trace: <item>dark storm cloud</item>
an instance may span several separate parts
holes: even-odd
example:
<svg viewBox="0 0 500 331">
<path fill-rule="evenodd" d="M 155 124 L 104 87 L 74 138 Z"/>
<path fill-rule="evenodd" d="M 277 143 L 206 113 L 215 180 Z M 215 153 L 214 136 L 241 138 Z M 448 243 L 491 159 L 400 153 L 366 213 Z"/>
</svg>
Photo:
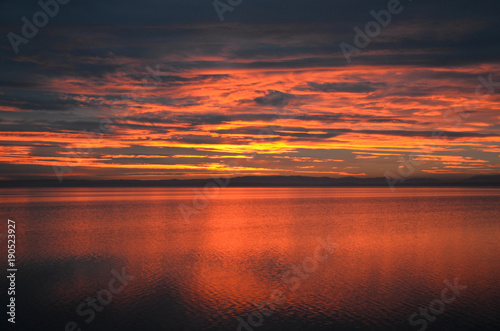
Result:
<svg viewBox="0 0 500 331">
<path fill-rule="evenodd" d="M 355 123 L 364 121 L 368 122 L 377 123 L 387 123 L 412 124 L 431 124 L 427 122 L 424 123 L 413 120 L 407 119 L 403 119 L 391 116 L 389 117 L 385 117 L 370 115 L 355 114 L 341 113 L 330 113 L 326 114 L 298 115 L 296 118 L 300 120 L 309 121 L 318 121 L 328 123 L 343 123 L 341 122 Z"/>
<path fill-rule="evenodd" d="M 184 42 L 200 34 L 205 37 L 206 44 L 196 45 L 203 54 L 214 54 L 225 41 L 245 37 L 249 43 L 233 49 L 235 57 L 281 56 L 292 54 L 298 54 L 305 58 L 306 54 L 331 53 L 335 51 L 341 55 L 336 44 L 354 36 L 353 26 L 361 26 L 373 19 L 369 13 L 383 9 L 387 6 L 387 1 L 331 1 L 325 0 L 284 2 L 276 0 L 256 0 L 242 4 L 232 12 L 227 12 L 225 23 L 219 22 L 211 1 L 185 0 L 158 1 L 146 0 L 142 2 L 117 0 L 93 1 L 73 1 L 61 7 L 57 16 L 51 20 L 49 25 L 41 30 L 34 40 L 36 45 L 23 45 L 25 54 L 36 54 L 53 53 L 61 49 L 72 55 L 77 55 L 78 43 L 82 43 L 81 56 L 108 56 L 112 54 L 136 58 L 155 58 L 155 49 L 163 47 L 173 52 L 186 50 L 189 45 Z M 398 16 L 393 18 L 391 24 L 403 28 L 410 22 L 417 21 L 425 22 L 427 26 L 440 26 L 440 32 L 448 30 L 455 31 L 453 38 L 442 38 L 423 29 L 411 30 L 396 43 L 373 40 L 370 49 L 442 49 L 448 54 L 436 54 L 438 62 L 452 59 L 473 60 L 476 56 L 491 57 L 491 53 L 479 52 L 486 49 L 494 51 L 498 47 L 491 41 L 498 40 L 499 25 L 496 14 L 500 9 L 499 1 L 484 1 L 477 3 L 464 0 L 447 1 L 422 1 L 402 2 L 405 10 Z M 35 1 L 2 1 L 0 6 L 3 25 L 2 32 L 20 32 L 22 15 L 28 17 L 40 9 Z M 322 35 L 322 42 L 312 38 L 289 45 L 265 43 L 265 38 L 282 38 L 288 36 L 304 36 L 304 30 L 311 35 Z M 468 28 L 456 30 L 453 25 L 441 23 L 463 19 Z M 88 73 L 109 68 L 87 67 L 83 65 L 79 68 L 75 64 L 75 68 Z M 2 53 L 10 48 L 7 38 L 3 38 Z M 465 54 L 454 53 L 453 50 L 468 50 Z M 287 25 L 287 32 L 279 29 L 280 25 Z"/>
<path fill-rule="evenodd" d="M 255 98 L 254 100 L 257 104 L 265 106 L 286 106 L 292 99 L 296 98 L 296 96 L 292 94 L 282 92 L 278 91 L 268 91 L 265 96 Z"/>
<path fill-rule="evenodd" d="M 351 132 L 349 129 L 332 129 L 320 130 L 326 133 L 308 133 L 309 130 L 307 129 L 296 127 L 288 127 L 277 129 L 273 129 L 265 130 L 267 128 L 251 127 L 232 130 L 227 130 L 227 132 L 221 129 L 221 133 L 246 134 L 252 136 L 247 139 L 260 141 L 258 140 L 268 139 L 272 136 L 276 136 L 290 138 L 300 138 L 300 140 L 305 140 L 326 139 L 339 136 L 346 133 Z M 277 138 L 271 138 L 274 140 Z"/>
<path fill-rule="evenodd" d="M 312 131 L 321 131 L 325 133 L 309 133 L 310 129 L 298 127 L 281 127 L 266 131 L 261 127 L 243 127 L 239 128 L 226 130 L 217 130 L 216 132 L 220 134 L 246 135 L 257 136 L 257 138 L 250 137 L 249 139 L 262 139 L 269 135 L 292 138 L 311 139 L 322 139 L 335 137 L 351 133 L 356 133 L 372 135 L 382 135 L 406 137 L 426 137 L 431 138 L 435 137 L 436 133 L 435 131 L 423 131 L 401 130 L 363 130 L 341 129 L 316 128 Z M 451 138 L 493 137 L 498 137 L 498 134 L 491 134 L 471 132 L 463 132 L 441 131 L 442 135 Z"/>
<path fill-rule="evenodd" d="M 192 126 L 211 124 L 217 124 L 230 123 L 236 121 L 265 121 L 272 122 L 278 118 L 276 113 L 266 113 L 250 114 L 246 113 L 226 115 L 206 113 L 208 114 L 195 114 L 175 115 L 164 113 L 164 116 L 159 116 L 155 114 L 151 116 L 131 116 L 126 119 L 137 122 L 161 124 L 169 124 L 186 123 Z M 280 115 L 280 118 L 296 117 L 292 115 Z M 182 130 L 184 128 L 177 128 L 178 130 Z M 190 128 L 185 128 L 185 130 L 190 130 Z"/>
<path fill-rule="evenodd" d="M 202 82 L 208 80 L 215 81 L 223 79 L 230 77 L 230 75 L 222 74 L 219 74 L 215 75 L 200 75 L 193 77 L 184 77 L 176 75 L 174 75 L 162 76 L 162 80 L 168 82 Z"/>
<path fill-rule="evenodd" d="M 0 97 L 2 101 L 2 105 L 17 108 L 20 110 L 37 110 L 60 111 L 64 111 L 74 109 L 77 107 L 85 108 L 100 104 L 99 102 L 84 101 L 76 100 L 74 95 L 69 95 L 61 93 L 48 92 L 32 90 L 9 90 L 5 89 Z"/>
<path fill-rule="evenodd" d="M 2 38 L 0 68 L 8 73 L 0 82 L 2 86 L 25 88 L 45 77 L 70 76 L 101 78 L 118 70 L 125 62 L 162 63 L 162 56 L 170 54 L 216 56 L 222 52 L 228 56 L 227 61 L 209 60 L 169 61 L 171 69 L 190 69 L 227 67 L 240 68 L 279 68 L 342 67 L 347 64 L 338 46 L 341 41 L 353 42 L 354 26 L 362 26 L 374 18 L 368 13 L 386 8 L 387 1 L 329 1 L 325 0 L 289 2 L 285 4 L 276 0 L 246 2 L 227 14 L 227 20 L 223 23 L 219 22 L 211 1 L 202 2 L 195 0 L 155 1 L 109 1 L 73 1 L 61 7 L 59 13 L 27 44 L 23 46 L 19 56 L 15 56 L 7 38 Z M 381 31 L 391 38 L 374 38 L 368 48 L 373 51 L 384 51 L 383 55 L 361 53 L 356 59 L 358 64 L 377 65 L 410 65 L 449 66 L 482 62 L 495 62 L 500 51 L 500 23 L 496 15 L 500 9 L 499 1 L 484 1 L 475 4 L 465 0 L 423 1 L 403 2 L 404 10 L 398 17 L 394 17 L 387 31 Z M 36 2 L 11 0 L 0 3 L 3 35 L 9 32 L 21 33 L 21 17 L 31 15 L 40 9 Z M 165 83 L 189 83 L 193 78 L 174 75 L 165 78 Z M 329 90 L 328 86 L 313 86 L 312 88 Z M 251 61 L 237 61 L 244 58 Z"/>
<path fill-rule="evenodd" d="M 268 113 L 246 114 L 248 113 L 226 115 L 216 114 L 206 114 L 194 115 L 190 114 L 182 115 L 173 115 L 165 113 L 163 117 L 158 117 L 156 113 L 152 116 L 131 116 L 126 119 L 134 122 L 138 122 L 162 124 L 188 123 L 191 125 L 218 124 L 228 123 L 236 121 L 265 121 L 271 123 L 278 119 L 292 118 L 305 121 L 318 121 L 328 123 L 341 123 L 343 122 L 354 123 L 363 121 L 377 123 L 423 124 L 432 124 L 428 122 L 421 122 L 413 120 L 394 117 L 384 117 L 368 115 L 341 113 L 315 114 L 300 114 L 286 113 L 278 115 L 275 113 Z"/>
<path fill-rule="evenodd" d="M 153 25 L 169 22 L 175 23 L 214 22 L 220 23 L 213 7 L 212 1 L 186 0 L 172 0 L 168 1 L 144 0 L 140 2 L 129 0 L 109 0 L 105 1 L 90 0 L 86 1 L 73 1 L 61 7 L 60 18 L 55 20 L 54 25 L 88 26 L 110 24 L 122 25 L 126 24 Z M 258 23 L 280 23 L 329 22 L 333 21 L 348 22 L 362 22 L 369 17 L 369 11 L 382 9 L 387 6 L 387 0 L 361 0 L 355 1 L 347 0 L 331 1 L 325 0 L 297 1 L 290 1 L 285 4 L 279 0 L 256 0 L 249 2 L 245 1 L 232 12 L 228 12 L 225 16 L 227 22 Z M 418 17 L 423 14 L 432 19 L 445 19 L 469 17 L 482 17 L 486 19 L 495 17 L 500 7 L 497 1 L 487 0 L 479 3 L 465 0 L 441 0 L 438 4 L 431 0 L 422 0 L 417 2 L 403 3 L 407 17 Z M 2 9 L 9 18 L 6 23 L 13 24 L 22 16 L 39 9 L 36 2 L 26 1 L 2 1 Z M 77 16 L 83 19 L 76 20 Z"/>
<path fill-rule="evenodd" d="M 337 83 L 322 83 L 308 82 L 308 88 L 304 88 L 311 91 L 332 92 L 338 92 L 361 93 L 366 93 L 375 91 L 385 87 L 387 85 L 383 83 L 369 83 L 371 82 L 363 83 L 349 83 L 345 82 Z"/>
<path fill-rule="evenodd" d="M 180 155 L 201 156 L 210 156 L 219 155 L 223 156 L 234 155 L 234 153 L 219 151 L 214 152 L 210 151 L 203 150 L 199 150 L 195 148 L 185 147 L 176 147 L 164 146 L 160 147 L 152 146 L 140 146 L 132 144 L 132 145 L 128 147 L 112 148 L 108 147 L 96 148 L 95 150 L 96 154 L 105 155 L 114 155 L 112 154 L 129 155 L 133 156 L 136 155 L 153 155 L 176 156 Z"/>
<path fill-rule="evenodd" d="M 38 179 L 44 175 L 48 177 L 53 174 L 53 170 L 51 166 L 40 165 L 22 164 L 10 164 L 0 163 L 0 173 L 5 175 L 9 175 L 10 178 L 15 179 L 23 179 L 34 178 Z"/>
<path fill-rule="evenodd" d="M 351 132 L 355 132 L 367 134 L 375 134 L 395 136 L 410 137 L 426 137 L 431 138 L 435 137 L 437 131 L 422 131 L 400 130 L 354 130 Z M 452 138 L 461 138 L 484 137 L 496 137 L 500 136 L 500 135 L 496 134 L 488 134 L 472 132 L 460 132 L 444 131 L 440 131 L 444 136 Z"/>
<path fill-rule="evenodd" d="M 229 143 L 234 143 L 234 140 L 232 139 L 221 137 L 215 137 L 208 135 L 193 135 L 188 134 L 184 135 L 174 135 L 169 138 L 164 140 L 169 141 L 177 141 L 185 143 L 196 144 L 210 144 L 215 145 Z M 163 140 L 161 139 L 154 139 L 157 140 Z"/>
</svg>

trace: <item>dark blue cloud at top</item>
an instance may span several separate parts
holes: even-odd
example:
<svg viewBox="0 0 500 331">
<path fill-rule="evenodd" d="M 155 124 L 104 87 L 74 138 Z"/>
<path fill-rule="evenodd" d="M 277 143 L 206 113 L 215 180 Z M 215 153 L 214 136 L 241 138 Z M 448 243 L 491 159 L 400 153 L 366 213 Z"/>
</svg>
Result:
<svg viewBox="0 0 500 331">
<path fill-rule="evenodd" d="M 20 44 L 20 54 L 14 54 L 7 35 L 10 31 L 21 35 L 23 15 L 30 20 L 40 8 L 35 1 L 6 0 L 0 3 L 1 40 L 0 49 L 0 71 L 7 76 L 18 76 L 22 78 L 1 79 L 15 85 L 25 84 L 26 77 L 36 73 L 43 76 L 74 75 L 89 77 L 99 77 L 118 70 L 120 57 L 157 64 L 162 57 L 173 55 L 226 56 L 225 62 L 207 61 L 169 63 L 173 69 L 205 68 L 225 66 L 248 68 L 290 68 L 347 66 L 339 45 L 343 41 L 352 43 L 355 33 L 353 29 L 357 25 L 363 30 L 365 24 L 373 19 L 369 11 L 379 11 L 387 8 L 387 1 L 349 0 L 330 1 L 326 0 L 298 1 L 258 0 L 244 1 L 230 12 L 226 12 L 224 22 L 220 22 L 211 1 L 188 0 L 102 1 L 71 0 L 68 4 L 59 6 L 59 12 L 26 44 Z M 497 18 L 500 7 L 499 1 L 412 1 L 402 0 L 403 12 L 393 16 L 390 25 L 374 38 L 367 49 L 375 54 L 362 53 L 355 61 L 359 64 L 375 65 L 379 64 L 445 66 L 496 62 L 500 47 L 500 22 Z M 239 59 L 249 59 L 244 64 Z"/>
<path fill-rule="evenodd" d="M 215 23 L 220 22 L 211 0 L 170 0 L 166 1 L 150 0 L 137 1 L 129 0 L 88 0 L 72 0 L 61 6 L 59 14 L 50 21 L 53 26 L 119 26 Z M 243 0 L 240 4 L 224 14 L 224 23 L 238 22 L 245 24 L 327 23 L 336 22 L 345 24 L 359 25 L 369 19 L 371 10 L 377 11 L 387 8 L 387 0 L 340 0 L 336 1 L 322 0 L 297 1 L 267 0 Z M 464 0 L 442 0 L 438 2 L 430 0 L 409 1 L 400 0 L 404 10 L 400 15 L 407 19 L 422 17 L 431 20 L 483 19 L 483 21 L 496 20 L 500 7 L 499 1 L 487 0 L 476 2 Z M 36 1 L 18 0 L 7 0 L 1 2 L 2 21 L 5 26 L 17 26 L 22 16 L 29 16 L 39 9 Z M 228 1 L 221 0 L 224 4 Z"/>
</svg>

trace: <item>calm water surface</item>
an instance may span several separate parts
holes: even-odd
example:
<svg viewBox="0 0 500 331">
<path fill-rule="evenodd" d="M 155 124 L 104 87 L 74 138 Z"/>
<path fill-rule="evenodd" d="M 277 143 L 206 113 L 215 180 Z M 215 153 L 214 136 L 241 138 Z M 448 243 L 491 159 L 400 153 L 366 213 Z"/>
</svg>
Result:
<svg viewBox="0 0 500 331">
<path fill-rule="evenodd" d="M 64 330 L 68 322 L 74 322 L 83 330 L 237 330 L 241 319 L 248 323 L 248 314 L 258 310 L 255 305 L 269 300 L 274 290 L 282 291 L 283 299 L 269 316 L 254 314 L 249 319 L 261 326 L 242 326 L 239 330 L 418 330 L 421 325 L 411 326 L 409 316 L 441 296 L 445 280 L 459 279 L 459 285 L 468 286 L 427 325 L 427 330 L 500 330 L 500 189 L 398 189 L 394 194 L 387 188 L 305 188 L 226 188 L 208 200 L 208 205 L 186 222 L 179 210 L 180 205 L 193 207 L 193 189 L 121 189 L 72 189 L 0 190 L 1 232 L 6 233 L 7 217 L 17 222 L 17 329 L 22 330 Z M 134 276 L 122 290 L 108 299 L 101 290 L 108 288 L 113 270 Z M 97 312 L 89 324 L 84 321 L 90 316 L 85 300 L 96 297 L 100 290 L 102 300 L 112 300 Z M 328 237 L 336 245 L 328 256 L 319 243 Z M 1 298 L 6 298 L 7 281 L 4 277 L 1 282 Z M 1 237 L 1 254 L 6 257 L 5 238 Z M 313 258 L 319 252 L 326 257 L 317 263 Z"/>
</svg>

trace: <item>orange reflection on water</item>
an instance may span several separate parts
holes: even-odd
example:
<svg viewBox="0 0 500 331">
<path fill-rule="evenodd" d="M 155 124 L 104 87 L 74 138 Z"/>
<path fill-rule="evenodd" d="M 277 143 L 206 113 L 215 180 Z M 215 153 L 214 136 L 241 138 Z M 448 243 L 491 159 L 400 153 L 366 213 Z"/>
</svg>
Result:
<svg viewBox="0 0 500 331">
<path fill-rule="evenodd" d="M 306 315 L 310 318 L 346 318 L 376 320 L 389 315 L 405 320 L 414 309 L 440 294 L 445 279 L 451 280 L 457 277 L 472 290 L 463 293 L 462 306 L 480 297 L 492 299 L 499 294 L 498 277 L 500 266 L 496 252 L 500 249 L 499 201 L 500 190 L 460 189 L 405 189 L 393 193 L 387 188 L 332 189 L 296 188 L 262 189 L 233 188 L 223 190 L 186 223 L 178 209 L 180 203 L 192 205 L 193 189 L 114 189 L 103 192 L 94 189 L 52 191 L 50 195 L 17 192 L 19 200 L 5 204 L 23 227 L 24 245 L 20 246 L 19 253 L 25 261 L 89 261 L 90 265 L 104 261 L 103 270 L 112 267 L 113 263 L 122 263 L 139 278 L 126 295 L 133 299 L 146 293 L 165 299 L 175 297 L 179 305 L 190 311 L 219 312 L 225 316 L 245 316 L 256 309 L 253 304 L 267 301 L 274 289 L 281 289 L 285 295 L 285 302 L 276 307 L 278 316 Z M 318 263 L 314 271 L 306 272 L 302 264 L 306 258 L 313 257 L 319 238 L 326 239 L 328 235 L 338 245 L 327 259 Z M 77 276 L 72 275 L 65 281 L 61 280 L 56 294 L 62 300 L 70 300 L 69 289 Z M 82 287 L 87 286 L 93 276 L 78 278 Z M 300 266 L 304 278 L 293 271 L 294 266 Z M 283 281 L 283 275 L 289 270 L 288 283 Z M 300 280 L 299 287 L 291 289 Z"/>
</svg>

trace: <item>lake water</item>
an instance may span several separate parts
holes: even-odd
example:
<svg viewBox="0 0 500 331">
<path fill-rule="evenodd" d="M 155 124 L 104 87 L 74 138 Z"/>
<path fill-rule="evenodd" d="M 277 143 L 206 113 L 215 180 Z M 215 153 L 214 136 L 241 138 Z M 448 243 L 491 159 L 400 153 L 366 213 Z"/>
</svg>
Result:
<svg viewBox="0 0 500 331">
<path fill-rule="evenodd" d="M 198 199 L 192 188 L 158 189 L 121 189 L 0 189 L 1 232 L 6 233 L 7 217 L 15 221 L 17 230 L 16 327 L 20 330 L 71 330 L 75 324 L 82 330 L 345 330 L 420 330 L 425 325 L 428 330 L 500 330 L 500 189 L 423 188 L 390 190 L 386 188 L 224 188 L 207 200 Z M 1 277 L 1 297 L 7 302 L 7 279 Z M 6 238 L 1 237 L 2 267 L 6 258 Z M 199 208 L 189 219 L 178 210 L 181 205 L 184 212 Z M 424 315 L 414 315 L 412 326 L 408 318 L 425 307 Z M 466 288 L 447 290 L 455 282 Z"/>
</svg>

